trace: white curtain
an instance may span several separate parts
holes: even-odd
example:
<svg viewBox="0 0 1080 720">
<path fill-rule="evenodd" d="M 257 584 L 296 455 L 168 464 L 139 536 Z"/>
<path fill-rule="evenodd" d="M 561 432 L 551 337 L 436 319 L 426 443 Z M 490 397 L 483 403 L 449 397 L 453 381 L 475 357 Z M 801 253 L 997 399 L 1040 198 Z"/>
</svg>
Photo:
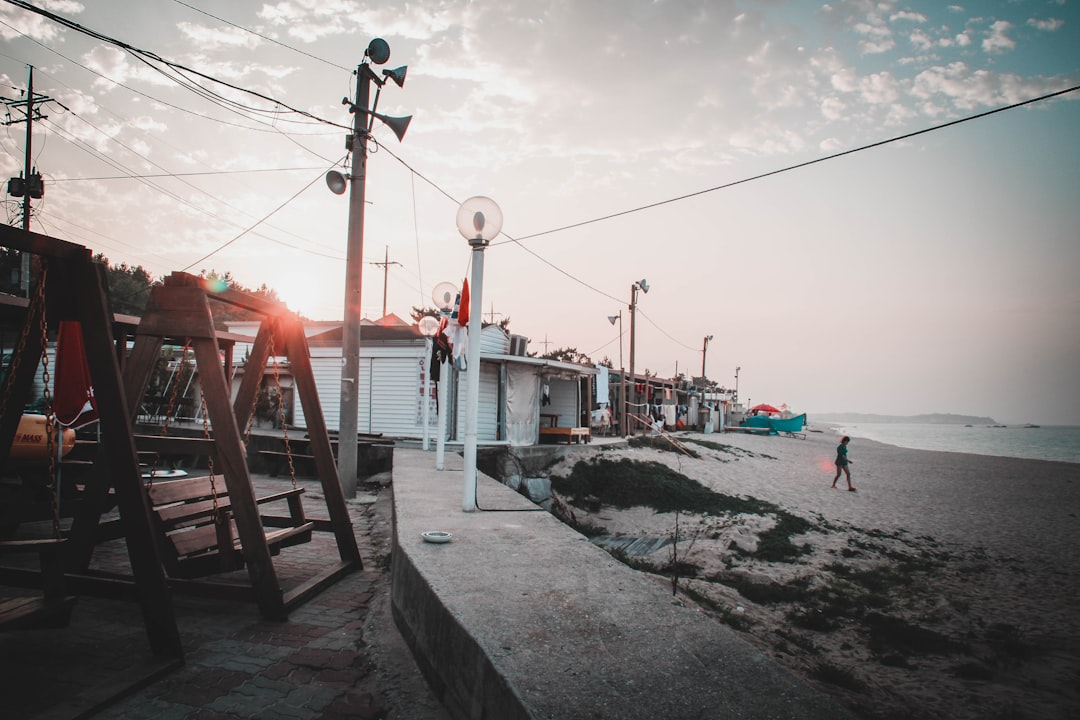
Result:
<svg viewBox="0 0 1080 720">
<path fill-rule="evenodd" d="M 596 368 L 598 371 L 595 382 L 596 394 L 596 400 L 598 404 L 605 405 L 609 403 L 609 369 L 605 366 L 597 365 Z"/>
<path fill-rule="evenodd" d="M 512 362 L 507 364 L 507 401 L 506 415 L 507 437 L 510 446 L 525 446 L 537 444 L 539 437 L 539 400 L 540 380 L 535 370 L 527 365 Z"/>
</svg>

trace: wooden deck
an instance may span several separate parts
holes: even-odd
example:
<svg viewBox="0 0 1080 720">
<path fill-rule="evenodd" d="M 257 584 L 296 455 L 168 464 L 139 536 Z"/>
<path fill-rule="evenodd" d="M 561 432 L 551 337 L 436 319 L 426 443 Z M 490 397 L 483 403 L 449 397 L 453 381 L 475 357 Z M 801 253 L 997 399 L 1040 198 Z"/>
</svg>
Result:
<svg viewBox="0 0 1080 720">
<path fill-rule="evenodd" d="M 568 444 L 576 442 L 583 443 L 587 443 L 591 442 L 591 436 L 590 429 L 586 427 L 540 427 L 539 431 L 541 443 L 547 438 L 551 438 L 555 443 L 564 440 Z"/>
</svg>

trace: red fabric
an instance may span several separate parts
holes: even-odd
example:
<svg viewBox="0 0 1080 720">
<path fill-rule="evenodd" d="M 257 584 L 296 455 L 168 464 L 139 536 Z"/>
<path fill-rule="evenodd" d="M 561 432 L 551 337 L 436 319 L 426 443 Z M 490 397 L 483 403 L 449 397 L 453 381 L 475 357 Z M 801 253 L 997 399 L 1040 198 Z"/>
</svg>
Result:
<svg viewBox="0 0 1080 720">
<path fill-rule="evenodd" d="M 467 279 L 465 279 L 462 286 L 459 309 L 458 310 L 458 324 L 463 327 L 467 327 L 469 320 L 470 292 Z"/>
<path fill-rule="evenodd" d="M 86 357 L 80 323 L 76 321 L 61 321 L 59 326 L 55 362 L 55 376 L 53 408 L 56 422 L 65 427 L 77 428 L 99 420 L 94 396 L 91 377 Z"/>
</svg>

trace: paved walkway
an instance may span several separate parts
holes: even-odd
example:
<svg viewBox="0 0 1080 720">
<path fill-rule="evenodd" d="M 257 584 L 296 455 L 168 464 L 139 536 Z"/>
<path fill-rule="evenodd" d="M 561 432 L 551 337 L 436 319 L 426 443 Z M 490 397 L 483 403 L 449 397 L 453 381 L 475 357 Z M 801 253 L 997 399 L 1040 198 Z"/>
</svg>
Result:
<svg viewBox="0 0 1080 720">
<path fill-rule="evenodd" d="M 184 597 L 174 598 L 186 663 L 163 678 L 92 715 L 103 720 L 221 720 L 243 718 L 310 720 L 363 719 L 408 720 L 446 720 L 448 716 L 432 697 L 392 621 L 389 606 L 388 558 L 390 529 L 389 486 L 363 488 L 361 496 L 348 504 L 365 566 L 291 613 L 287 624 L 262 620 L 254 604 Z M 0 635 L 0 717 L 24 720 L 83 717 L 94 708 L 96 698 L 135 673 L 150 657 L 138 607 L 134 604 L 82 596 L 67 629 L 26 631 Z M 284 589 L 309 576 L 309 568 L 338 560 L 332 534 L 316 532 L 311 543 L 284 549 L 274 563 Z M 317 482 L 310 482 L 304 497 L 305 508 L 312 517 L 327 517 Z M 124 565 L 123 545 L 103 548 L 95 555 L 95 566 Z M 290 480 L 254 477 L 258 489 L 283 488 Z"/>
</svg>

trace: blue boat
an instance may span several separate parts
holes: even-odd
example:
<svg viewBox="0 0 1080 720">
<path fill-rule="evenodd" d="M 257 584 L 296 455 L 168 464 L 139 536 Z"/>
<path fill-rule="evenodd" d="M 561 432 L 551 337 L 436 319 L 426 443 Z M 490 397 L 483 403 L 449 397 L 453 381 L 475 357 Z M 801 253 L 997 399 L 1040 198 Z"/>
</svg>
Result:
<svg viewBox="0 0 1080 720">
<path fill-rule="evenodd" d="M 805 427 L 806 413 L 789 418 L 780 418 L 772 417 L 768 418 L 770 426 L 773 430 L 779 433 L 801 433 Z"/>
<path fill-rule="evenodd" d="M 747 417 L 740 425 L 752 432 L 766 432 L 770 434 L 791 434 L 802 433 L 806 419 L 806 413 L 789 418 L 782 418 L 765 415 L 755 415 Z"/>
</svg>

